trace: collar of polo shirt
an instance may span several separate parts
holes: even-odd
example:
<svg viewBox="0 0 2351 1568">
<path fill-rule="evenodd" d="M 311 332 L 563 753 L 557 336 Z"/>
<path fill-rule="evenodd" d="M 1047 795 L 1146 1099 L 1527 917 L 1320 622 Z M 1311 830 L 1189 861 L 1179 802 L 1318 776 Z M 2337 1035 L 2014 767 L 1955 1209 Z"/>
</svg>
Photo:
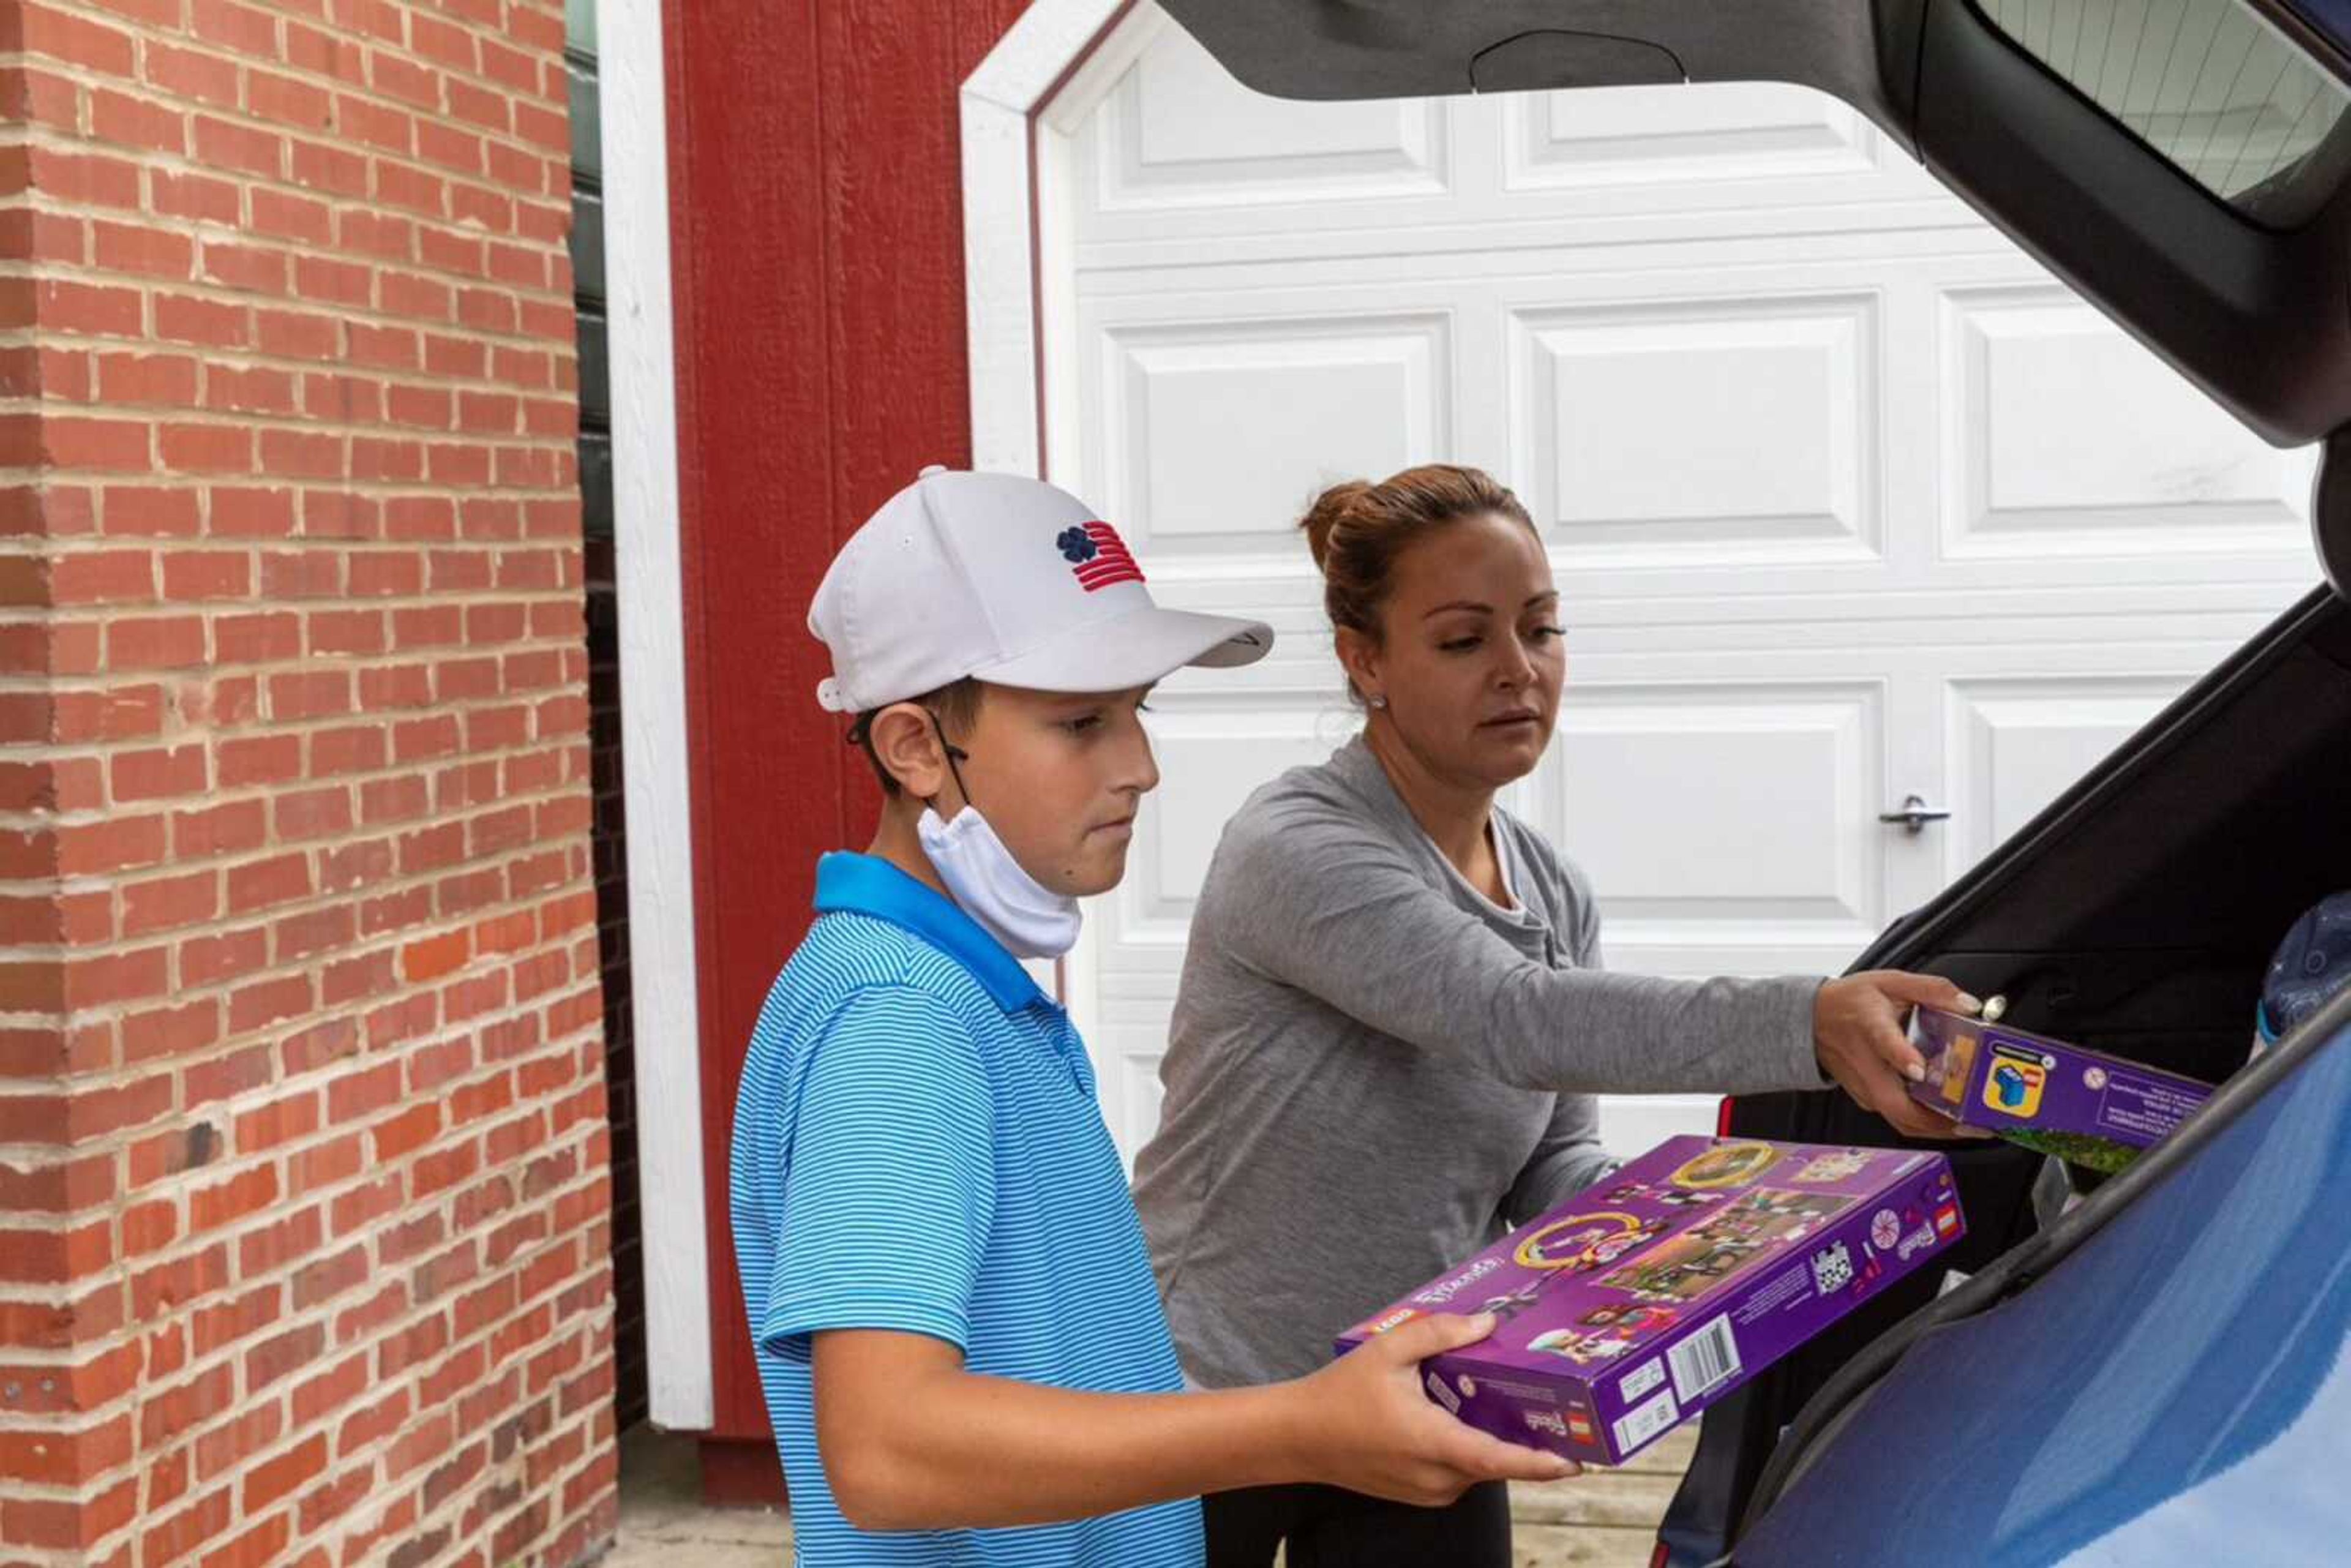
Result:
<svg viewBox="0 0 2351 1568">
<path fill-rule="evenodd" d="M 815 904 L 817 913 L 862 913 L 900 927 L 940 948 L 969 972 L 999 1007 L 1010 1014 L 1049 998 L 1019 962 L 953 902 L 882 858 L 852 852 L 836 852 L 822 856 L 819 862 Z"/>
</svg>

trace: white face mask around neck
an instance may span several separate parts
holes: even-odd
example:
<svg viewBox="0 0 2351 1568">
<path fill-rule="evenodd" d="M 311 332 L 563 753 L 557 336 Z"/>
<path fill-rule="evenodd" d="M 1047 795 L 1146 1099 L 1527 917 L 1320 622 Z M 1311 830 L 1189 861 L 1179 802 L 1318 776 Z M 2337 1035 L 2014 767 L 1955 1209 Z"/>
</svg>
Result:
<svg viewBox="0 0 2351 1568">
<path fill-rule="evenodd" d="M 967 803 L 951 821 L 942 820 L 935 810 L 926 809 L 916 825 L 922 848 L 959 907 L 1010 952 L 1019 958 L 1060 958 L 1074 947 L 1082 922 L 1077 899 L 1047 889 L 1022 868 L 977 809 Z"/>
</svg>

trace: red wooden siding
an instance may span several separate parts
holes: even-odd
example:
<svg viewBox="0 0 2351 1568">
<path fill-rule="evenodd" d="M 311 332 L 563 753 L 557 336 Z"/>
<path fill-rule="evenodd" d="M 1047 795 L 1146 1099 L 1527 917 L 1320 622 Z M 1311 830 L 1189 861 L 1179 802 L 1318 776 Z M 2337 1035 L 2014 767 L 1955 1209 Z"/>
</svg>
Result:
<svg viewBox="0 0 2351 1568">
<path fill-rule="evenodd" d="M 805 627 L 806 608 L 834 549 L 870 511 L 927 464 L 969 461 L 957 91 L 1026 0 L 698 0 L 668 8 L 673 240 L 677 296 L 681 513 L 696 873 L 696 922 L 716 1373 L 715 1437 L 765 1445 L 769 1432 L 751 1356 L 726 1220 L 726 1155 L 735 1090 L 749 1028 L 775 973 L 806 927 L 816 856 L 870 832 L 874 798 L 862 763 L 812 695 L 828 665 Z M 756 1447 L 746 1456 L 705 1455 L 710 1486 L 771 1476 L 773 1460 Z"/>
</svg>

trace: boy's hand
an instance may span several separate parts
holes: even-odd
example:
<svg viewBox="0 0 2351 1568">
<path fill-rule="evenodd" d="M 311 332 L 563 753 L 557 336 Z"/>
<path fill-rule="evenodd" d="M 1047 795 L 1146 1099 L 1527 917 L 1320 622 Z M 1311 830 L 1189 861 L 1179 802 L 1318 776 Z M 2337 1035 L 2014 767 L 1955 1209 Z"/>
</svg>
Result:
<svg viewBox="0 0 2351 1568">
<path fill-rule="evenodd" d="M 1445 1314 L 1417 1319 L 1373 1338 L 1328 1366 L 1287 1386 L 1294 1405 L 1293 1424 L 1302 1469 L 1328 1484 L 1423 1507 L 1448 1504 L 1474 1483 L 1490 1479 L 1552 1480 L 1577 1474 L 1581 1467 L 1562 1457 L 1500 1440 L 1462 1424 L 1431 1402 L 1422 1388 L 1420 1364 L 1430 1356 L 1484 1338 L 1495 1326 L 1491 1313 L 1470 1317 Z"/>
<path fill-rule="evenodd" d="M 1815 1051 L 1822 1067 L 1860 1107 L 1878 1113 L 1898 1132 L 1914 1137 L 1951 1139 L 1984 1135 L 1917 1104 L 1908 1094 L 1906 1083 L 1924 1081 L 1925 1061 L 1907 1036 L 1904 1024 L 1912 1008 L 1922 1004 L 1967 1014 L 1980 1011 L 1980 1004 L 1946 978 L 1892 970 L 1865 972 L 1823 983 L 1816 994 L 1813 1017 Z"/>
</svg>

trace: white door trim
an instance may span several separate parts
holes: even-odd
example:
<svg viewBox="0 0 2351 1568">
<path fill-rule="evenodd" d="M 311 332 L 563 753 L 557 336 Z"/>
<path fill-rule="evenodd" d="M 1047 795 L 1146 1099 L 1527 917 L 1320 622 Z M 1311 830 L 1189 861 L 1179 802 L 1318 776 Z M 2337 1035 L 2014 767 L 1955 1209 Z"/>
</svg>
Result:
<svg viewBox="0 0 2351 1568">
<path fill-rule="evenodd" d="M 1141 0 L 1035 0 L 965 82 L 960 95 L 969 392 L 974 469 L 1051 479 L 1053 465 L 1068 469 L 1074 455 L 1066 429 L 1058 429 L 1050 465 L 1043 358 L 1050 343 L 1067 350 L 1072 341 L 1064 323 L 1047 332 L 1039 312 L 1067 308 L 1069 300 L 1046 296 L 1040 279 L 1062 242 L 1051 193 L 1065 126 L 1055 104 L 1090 99 L 1086 66 Z M 1054 968 L 1053 992 L 1075 1007 L 1071 1019 L 1082 1031 L 1092 1027 L 1093 943 L 1084 941 Z M 1062 397 L 1076 380 L 1067 365 L 1057 367 Z"/>
<path fill-rule="evenodd" d="M 1040 476 L 1043 467 L 1038 329 L 1036 168 L 1032 140 L 1032 119 L 1134 0 L 1035 0 L 967 80 L 960 93 L 969 375 L 974 469 Z"/>
<path fill-rule="evenodd" d="M 682 576 L 662 0 L 597 0 L 601 48 L 602 149 L 605 176 L 623 755 L 638 1145 L 651 1420 L 667 1429 L 709 1428 L 714 1409 L 699 1032 Z"/>
</svg>

